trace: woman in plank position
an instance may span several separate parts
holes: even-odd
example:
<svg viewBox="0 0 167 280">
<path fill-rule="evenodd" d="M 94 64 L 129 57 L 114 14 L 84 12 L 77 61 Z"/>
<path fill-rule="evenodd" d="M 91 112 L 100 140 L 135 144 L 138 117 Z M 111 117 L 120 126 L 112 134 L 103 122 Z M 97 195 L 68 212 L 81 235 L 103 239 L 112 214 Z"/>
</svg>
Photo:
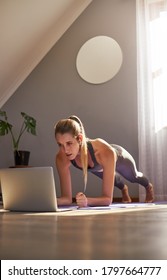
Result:
<svg viewBox="0 0 167 280">
<path fill-rule="evenodd" d="M 91 172 L 102 179 L 102 192 L 100 197 L 88 197 L 82 192 L 77 193 L 76 198 L 76 202 L 79 207 L 109 205 L 112 203 L 114 186 L 118 187 L 122 193 L 122 202 L 126 203 L 130 203 L 131 199 L 128 192 L 128 187 L 123 181 L 120 175 L 132 183 L 137 183 L 143 186 L 146 191 L 146 197 L 145 202 L 149 203 L 154 201 L 154 197 L 153 186 L 143 174 L 137 171 L 135 162 L 132 156 L 122 147 L 114 144 L 110 144 L 100 138 L 94 139 L 90 139 L 86 137 L 85 130 L 81 121 L 77 116 L 70 116 L 69 118 L 58 121 L 55 127 L 55 136 L 57 143 L 59 146 L 59 150 L 56 156 L 56 164 L 59 176 L 61 189 L 61 196 L 58 200 L 58 205 L 70 205 L 72 202 L 72 190 L 70 168 L 71 164 L 77 168 L 83 170 L 85 189 L 87 182 L 87 172 Z"/>
</svg>

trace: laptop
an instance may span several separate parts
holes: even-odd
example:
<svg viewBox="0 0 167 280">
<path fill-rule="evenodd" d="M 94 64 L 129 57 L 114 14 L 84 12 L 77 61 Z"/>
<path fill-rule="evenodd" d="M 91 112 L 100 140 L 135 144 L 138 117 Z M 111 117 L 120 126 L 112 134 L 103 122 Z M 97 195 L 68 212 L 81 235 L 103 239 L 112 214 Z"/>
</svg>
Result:
<svg viewBox="0 0 167 280">
<path fill-rule="evenodd" d="M 75 207 L 68 207 L 58 208 L 57 203 L 56 190 L 53 169 L 52 167 L 30 167 L 26 168 L 16 168 L 0 169 L 0 177 L 2 196 L 3 202 L 3 206 L 5 210 L 15 211 L 22 212 L 22 211 L 29 212 L 37 212 L 64 211 L 71 210 Z"/>
</svg>

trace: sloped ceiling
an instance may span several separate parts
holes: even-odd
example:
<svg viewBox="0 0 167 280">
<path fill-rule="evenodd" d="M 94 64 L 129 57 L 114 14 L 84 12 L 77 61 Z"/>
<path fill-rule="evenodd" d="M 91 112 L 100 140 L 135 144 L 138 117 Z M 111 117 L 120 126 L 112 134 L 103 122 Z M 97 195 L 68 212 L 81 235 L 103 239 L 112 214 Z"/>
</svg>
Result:
<svg viewBox="0 0 167 280">
<path fill-rule="evenodd" d="M 93 0 L 0 0 L 0 109 L 10 97 L 41 60 L 70 26 L 75 20 Z"/>
</svg>

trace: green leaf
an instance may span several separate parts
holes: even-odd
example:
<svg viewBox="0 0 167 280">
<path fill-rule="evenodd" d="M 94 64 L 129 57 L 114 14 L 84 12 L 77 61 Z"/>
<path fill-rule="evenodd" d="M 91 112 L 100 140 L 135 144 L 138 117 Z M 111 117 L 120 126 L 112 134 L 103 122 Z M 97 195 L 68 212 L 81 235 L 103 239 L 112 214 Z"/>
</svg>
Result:
<svg viewBox="0 0 167 280">
<path fill-rule="evenodd" d="M 36 135 L 36 120 L 32 117 L 23 112 L 21 112 L 23 119 L 21 126 L 20 131 L 16 137 L 13 132 L 13 125 L 11 125 L 8 121 L 7 115 L 5 111 L 0 110 L 0 136 L 3 136 L 9 133 L 10 133 L 12 138 L 13 148 L 14 150 L 18 150 L 20 140 L 25 131 L 26 131 L 34 135 Z M 2 118 L 4 119 L 1 119 Z"/>
<path fill-rule="evenodd" d="M 35 135 L 36 135 L 36 120 L 32 117 L 23 112 L 21 112 L 22 117 L 24 118 L 24 122 L 26 129 L 27 132 L 32 134 Z"/>
<path fill-rule="evenodd" d="M 12 128 L 12 125 L 2 120 L 0 120 L 0 136 L 3 136 L 9 133 L 9 132 Z"/>
<path fill-rule="evenodd" d="M 0 110 L 0 116 L 4 117 L 7 122 L 7 115 L 5 111 Z"/>
</svg>

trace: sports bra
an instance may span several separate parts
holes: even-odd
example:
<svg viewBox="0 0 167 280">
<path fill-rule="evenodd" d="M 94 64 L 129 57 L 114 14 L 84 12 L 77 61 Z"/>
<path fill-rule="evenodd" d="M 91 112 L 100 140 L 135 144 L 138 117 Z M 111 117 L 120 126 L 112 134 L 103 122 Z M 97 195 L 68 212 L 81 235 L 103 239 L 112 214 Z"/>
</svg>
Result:
<svg viewBox="0 0 167 280">
<path fill-rule="evenodd" d="M 88 171 L 91 172 L 97 172 L 103 169 L 102 168 L 102 167 L 97 161 L 94 154 L 94 150 L 92 145 L 90 141 L 87 141 L 87 145 L 88 149 L 89 152 L 94 165 L 93 167 L 88 166 Z M 77 168 L 82 170 L 82 168 L 78 166 L 75 160 L 76 159 L 72 160 L 71 161 L 71 162 L 73 165 L 74 166 Z"/>
<path fill-rule="evenodd" d="M 88 172 L 92 172 L 92 173 L 96 172 L 94 173 L 101 171 L 102 173 L 102 167 L 97 161 L 95 157 L 94 150 L 92 145 L 90 141 L 88 139 L 87 144 L 88 150 L 90 154 L 92 160 L 94 164 L 94 166 L 92 167 L 88 166 Z M 117 155 L 117 158 L 121 156 L 122 154 L 122 147 L 119 146 L 114 144 L 111 144 L 111 147 L 113 147 Z M 71 161 L 71 162 L 73 165 L 75 167 L 82 170 L 82 168 L 78 166 L 75 160 L 76 159 L 72 160 Z"/>
</svg>

